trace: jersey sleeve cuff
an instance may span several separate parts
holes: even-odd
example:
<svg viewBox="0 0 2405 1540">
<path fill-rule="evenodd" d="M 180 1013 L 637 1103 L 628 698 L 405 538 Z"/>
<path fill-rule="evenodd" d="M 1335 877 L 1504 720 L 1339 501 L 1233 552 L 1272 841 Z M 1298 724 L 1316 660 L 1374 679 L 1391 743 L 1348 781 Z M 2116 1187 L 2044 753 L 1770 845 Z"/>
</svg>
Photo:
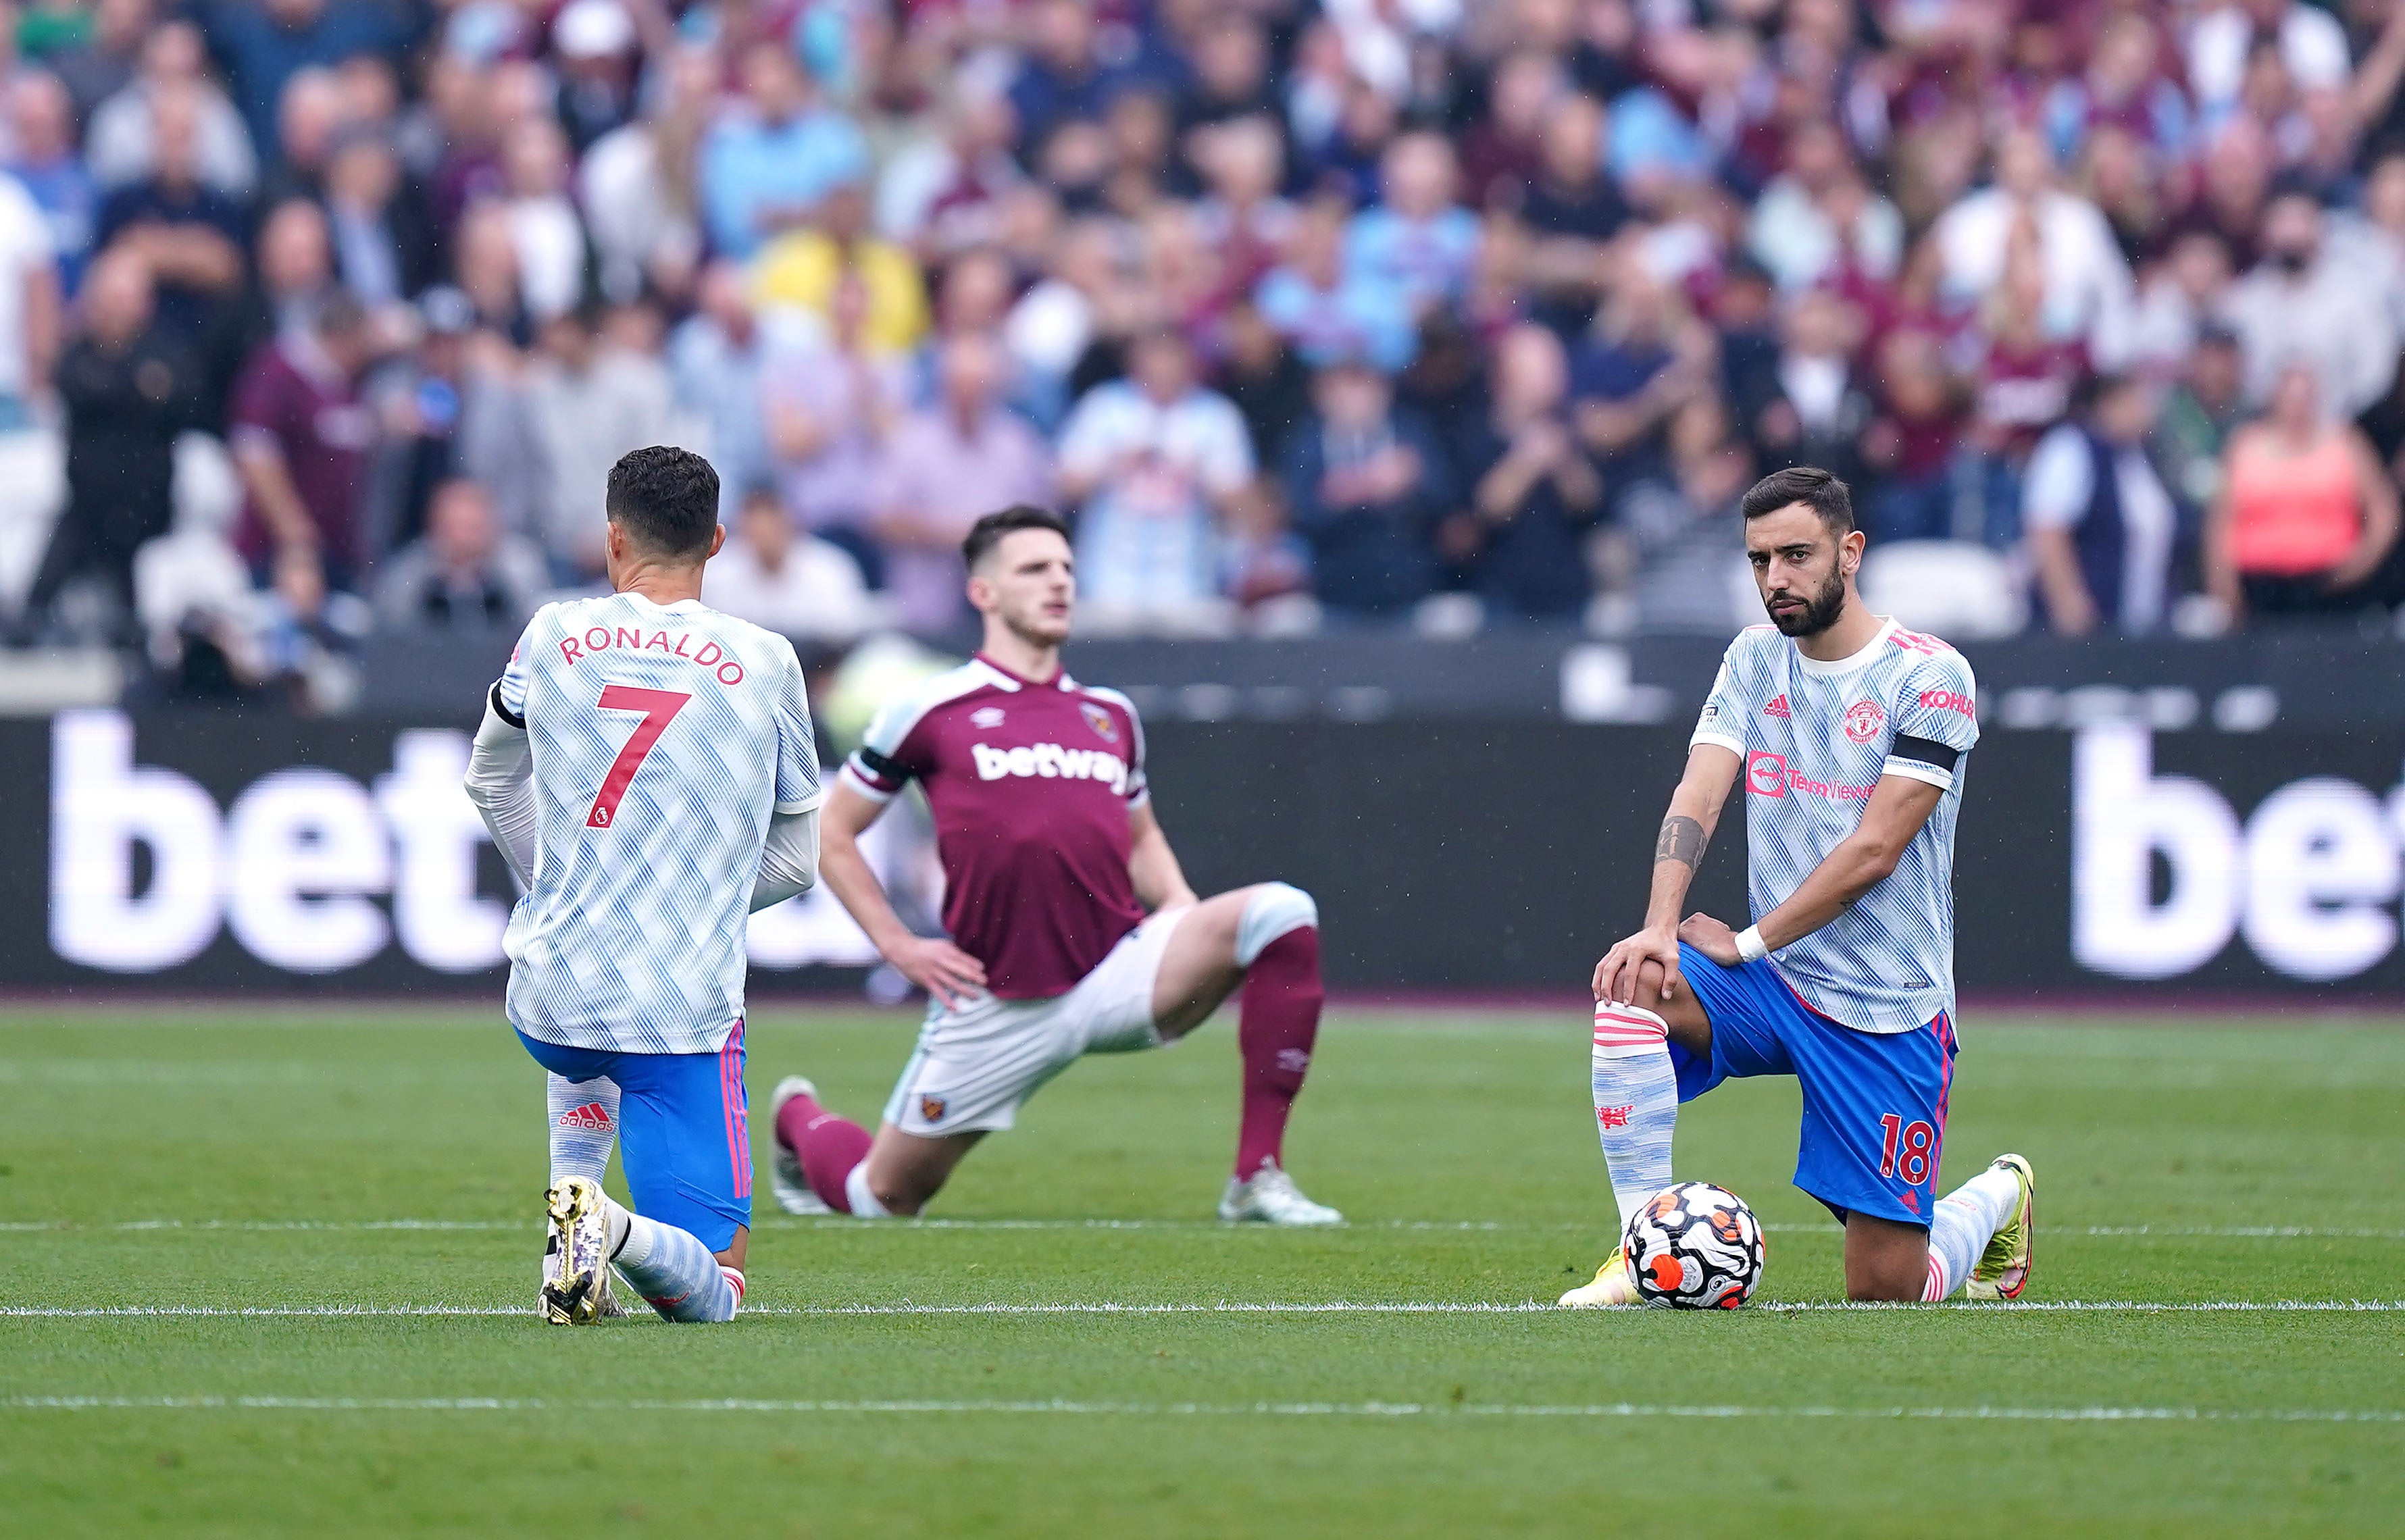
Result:
<svg viewBox="0 0 2405 1540">
<path fill-rule="evenodd" d="M 1883 764 L 1882 775 L 1913 779 L 1936 787 L 1943 791 L 1950 791 L 1955 783 L 1954 772 L 1919 761 L 1890 757 Z"/>
<path fill-rule="evenodd" d="M 775 812 L 781 816 L 792 816 L 819 809 L 823 801 L 823 792 L 820 791 L 802 799 L 789 802 L 781 801 L 775 804 Z"/>
<path fill-rule="evenodd" d="M 867 778 L 851 763 L 847 762 L 840 772 L 839 778 L 857 793 L 878 804 L 887 803 L 895 795 L 899 789 L 889 790 L 879 786 Z"/>
<path fill-rule="evenodd" d="M 1689 747 L 1693 748 L 1708 744 L 1723 748 L 1741 757 L 1746 753 L 1746 747 L 1742 739 L 1720 732 L 1699 730 L 1691 736 Z"/>
</svg>

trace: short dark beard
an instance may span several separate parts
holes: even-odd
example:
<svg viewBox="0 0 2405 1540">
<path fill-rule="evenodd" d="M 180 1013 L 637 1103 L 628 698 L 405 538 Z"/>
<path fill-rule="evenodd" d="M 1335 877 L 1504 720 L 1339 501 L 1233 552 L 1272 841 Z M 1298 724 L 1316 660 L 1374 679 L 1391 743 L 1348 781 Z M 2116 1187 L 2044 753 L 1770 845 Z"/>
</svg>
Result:
<svg viewBox="0 0 2405 1540">
<path fill-rule="evenodd" d="M 1817 636 L 1831 628 L 1839 619 L 1844 608 L 1846 592 L 1843 574 L 1834 568 L 1829 578 L 1817 593 L 1807 599 L 1801 609 L 1784 614 L 1770 612 L 1771 621 L 1783 635 L 1792 638 Z"/>
</svg>

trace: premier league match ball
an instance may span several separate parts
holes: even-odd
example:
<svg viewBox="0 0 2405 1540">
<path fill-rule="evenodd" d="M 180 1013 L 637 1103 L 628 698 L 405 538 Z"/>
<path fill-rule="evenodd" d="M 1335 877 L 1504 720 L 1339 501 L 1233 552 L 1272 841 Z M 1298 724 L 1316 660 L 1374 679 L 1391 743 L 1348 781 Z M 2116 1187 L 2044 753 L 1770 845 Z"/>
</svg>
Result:
<svg viewBox="0 0 2405 1540">
<path fill-rule="evenodd" d="M 1751 1209 L 1732 1192 L 1708 1183 L 1687 1182 L 1667 1188 L 1647 1202 L 1633 1217 L 1624 1237 L 1628 1268 L 1639 1303 L 1651 1308 L 1737 1309 L 1750 1298 L 1761 1279 L 1765 1249 L 1762 1228 Z"/>
</svg>

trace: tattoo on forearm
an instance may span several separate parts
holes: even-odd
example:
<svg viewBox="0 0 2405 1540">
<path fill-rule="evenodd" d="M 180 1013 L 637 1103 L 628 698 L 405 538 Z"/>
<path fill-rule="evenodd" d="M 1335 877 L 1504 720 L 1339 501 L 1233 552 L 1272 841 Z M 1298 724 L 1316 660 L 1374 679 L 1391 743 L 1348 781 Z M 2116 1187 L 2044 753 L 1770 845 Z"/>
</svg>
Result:
<svg viewBox="0 0 2405 1540">
<path fill-rule="evenodd" d="M 1708 842 L 1706 832 L 1699 821 L 1690 817 L 1674 815 L 1665 819 L 1659 833 L 1655 853 L 1656 861 L 1677 861 L 1693 868 L 1698 866 Z"/>
</svg>

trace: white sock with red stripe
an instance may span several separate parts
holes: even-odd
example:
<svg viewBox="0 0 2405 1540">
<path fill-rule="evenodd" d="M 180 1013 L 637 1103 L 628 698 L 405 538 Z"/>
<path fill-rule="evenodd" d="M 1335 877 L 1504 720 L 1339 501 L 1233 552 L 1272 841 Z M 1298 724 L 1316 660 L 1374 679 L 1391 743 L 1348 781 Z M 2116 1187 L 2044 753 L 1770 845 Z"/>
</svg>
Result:
<svg viewBox="0 0 2405 1540">
<path fill-rule="evenodd" d="M 2018 1180 L 2011 1170 L 1992 1167 L 1937 1202 L 1932 1220 L 1925 1302 L 1944 1300 L 1964 1282 L 1991 1239 L 2009 1220 L 2019 1198 Z"/>
<path fill-rule="evenodd" d="M 581 1176 L 600 1183 L 612 1155 L 618 1127 L 620 1087 L 606 1076 L 574 1083 L 556 1073 L 546 1074 L 550 1151 L 550 1181 L 555 1183 L 569 1176 Z"/>
<path fill-rule="evenodd" d="M 1624 1230 L 1638 1209 L 1671 1183 L 1671 1151 L 1678 1106 L 1675 1072 L 1667 1044 L 1667 1023 L 1657 1014 L 1632 1006 L 1604 1002 L 1596 1007 L 1592 1059 L 1592 1087 L 1598 1131 Z"/>
<path fill-rule="evenodd" d="M 627 1211 L 626 1239 L 612 1260 L 618 1272 L 662 1317 L 672 1322 L 714 1323 L 732 1319 L 743 1295 L 742 1274 L 723 1265 L 698 1238 L 684 1230 Z"/>
</svg>

